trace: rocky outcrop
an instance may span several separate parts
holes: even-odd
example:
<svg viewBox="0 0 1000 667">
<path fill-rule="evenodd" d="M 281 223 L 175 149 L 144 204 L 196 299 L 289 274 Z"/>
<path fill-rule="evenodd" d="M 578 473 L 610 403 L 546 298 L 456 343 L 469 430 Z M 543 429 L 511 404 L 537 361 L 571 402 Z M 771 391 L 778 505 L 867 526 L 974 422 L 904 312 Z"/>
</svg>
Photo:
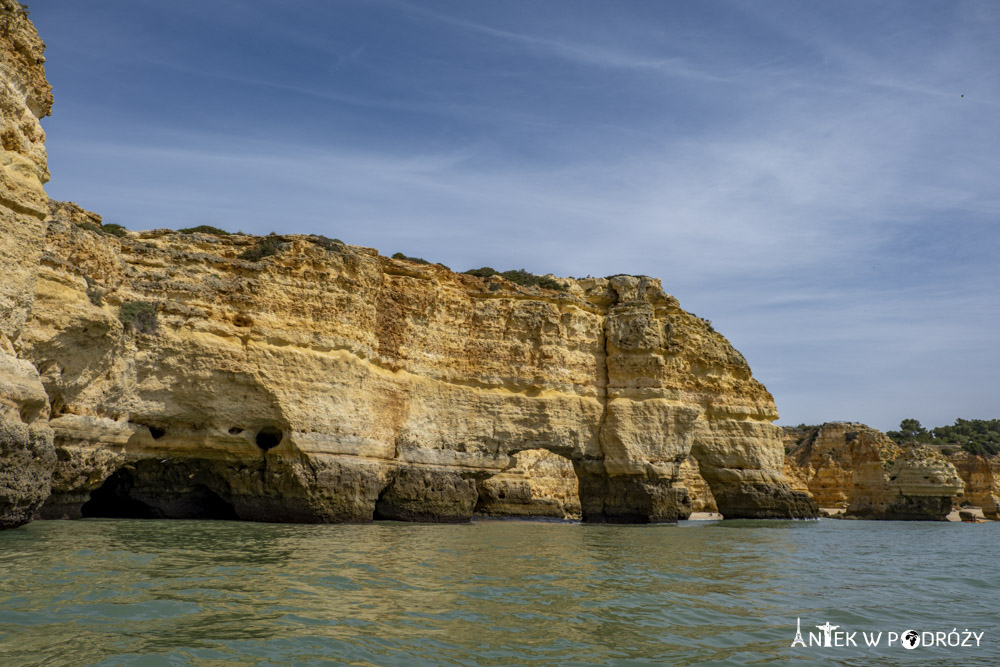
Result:
<svg viewBox="0 0 1000 667">
<path fill-rule="evenodd" d="M 904 520 L 944 520 L 951 511 L 955 498 L 963 493 L 964 485 L 954 466 L 933 447 L 917 446 L 906 450 L 893 464 L 888 473 L 888 491 L 877 502 L 867 503 L 863 496 L 856 496 L 848 509 L 848 514 L 865 517 Z"/>
<path fill-rule="evenodd" d="M 964 485 L 953 465 L 934 448 L 922 446 L 901 447 L 879 431 L 858 423 L 837 422 L 791 432 L 788 440 L 794 439 L 786 458 L 790 478 L 802 480 L 821 507 L 846 508 L 849 516 L 877 519 L 920 520 L 944 520 L 951 509 L 955 498 L 962 494 Z"/>
<path fill-rule="evenodd" d="M 826 508 L 846 508 L 849 504 L 854 482 L 854 475 L 859 466 L 869 461 L 878 462 L 879 467 L 886 461 L 894 461 L 901 453 L 899 447 L 882 432 L 859 423 L 833 422 L 817 427 L 802 429 L 786 429 L 786 444 L 790 449 L 786 457 L 791 468 L 789 477 L 803 480 L 809 492 L 819 505 Z"/>
<path fill-rule="evenodd" d="M 946 457 L 955 467 L 964 484 L 965 488 L 962 498 L 963 503 L 981 508 L 985 517 L 995 520 L 1000 520 L 1000 457 L 977 455 L 958 449 L 947 453 Z"/>
<path fill-rule="evenodd" d="M 0 528 L 11 528 L 27 522 L 48 494 L 51 474 L 55 463 L 51 431 L 47 426 L 48 402 L 35 368 L 18 355 L 19 338 L 32 306 L 36 277 L 46 229 L 47 198 L 42 185 L 48 180 L 44 135 L 39 120 L 50 113 L 52 97 L 44 72 L 44 46 L 20 5 L 12 0 L 0 0 L 0 265 L 2 272 L 0 279 Z"/>
<path fill-rule="evenodd" d="M 480 482 L 476 513 L 485 516 L 512 517 L 545 517 L 563 519 L 579 519 L 581 515 L 577 478 L 572 464 L 568 459 L 545 450 L 536 449 L 521 452 L 515 455 L 516 466 Z"/>
<path fill-rule="evenodd" d="M 682 483 L 689 493 L 692 512 L 719 512 L 710 487 L 700 473 L 698 462 L 693 456 L 689 456 L 680 464 L 680 476 Z"/>
<path fill-rule="evenodd" d="M 515 285 L 497 276 L 485 279 L 454 273 L 444 267 L 382 257 L 375 251 L 317 237 L 183 234 L 162 231 L 106 235 L 73 206 L 54 205 L 24 350 L 39 370 L 51 404 L 59 459 L 46 517 L 122 511 L 150 516 L 189 516 L 200 505 L 240 518 L 301 521 L 466 520 L 477 510 L 519 513 L 497 490 L 512 487 L 520 451 L 544 449 L 571 462 L 583 520 L 657 522 L 683 519 L 692 510 L 681 464 L 693 456 L 722 513 L 729 517 L 811 517 L 817 512 L 810 498 L 787 487 L 774 402 L 740 355 L 707 322 L 682 310 L 653 278 L 629 276 L 565 281 L 565 291 Z M 551 512 L 576 510 L 568 499 L 552 505 Z M 260 260 L 239 258 L 254 247 L 264 252 Z"/>
</svg>

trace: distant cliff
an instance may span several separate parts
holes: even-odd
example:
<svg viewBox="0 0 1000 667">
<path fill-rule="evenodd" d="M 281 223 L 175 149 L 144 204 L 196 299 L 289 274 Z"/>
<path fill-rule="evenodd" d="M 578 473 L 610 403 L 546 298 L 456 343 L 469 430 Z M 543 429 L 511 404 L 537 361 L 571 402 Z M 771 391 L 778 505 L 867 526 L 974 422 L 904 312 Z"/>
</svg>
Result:
<svg viewBox="0 0 1000 667">
<path fill-rule="evenodd" d="M 955 466 L 935 448 L 927 446 L 900 447 L 880 431 L 859 423 L 835 422 L 815 427 L 786 429 L 787 452 L 786 459 L 786 473 L 798 488 L 806 488 L 821 507 L 846 509 L 848 515 L 862 518 L 916 520 L 943 520 L 949 513 L 957 498 L 965 492 L 966 485 Z"/>
</svg>

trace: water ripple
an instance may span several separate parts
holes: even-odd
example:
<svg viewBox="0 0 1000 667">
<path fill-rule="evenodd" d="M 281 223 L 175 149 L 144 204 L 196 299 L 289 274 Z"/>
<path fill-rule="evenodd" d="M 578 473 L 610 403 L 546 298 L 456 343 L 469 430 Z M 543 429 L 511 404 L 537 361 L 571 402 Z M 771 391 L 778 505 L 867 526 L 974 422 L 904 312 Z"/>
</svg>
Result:
<svg viewBox="0 0 1000 667">
<path fill-rule="evenodd" d="M 639 527 L 492 521 L 463 526 L 397 524 L 306 526 L 187 521 L 87 520 L 76 522 L 39 522 L 0 535 L 0 665 L 16 667 L 36 665 L 593 665 L 807 664 L 812 665 L 998 664 L 999 578 L 987 559 L 1000 524 L 969 525 L 819 521 L 701 522 L 681 526 Z M 798 616 L 805 632 L 826 621 L 852 631 L 975 630 L 986 633 L 982 647 L 887 648 L 789 648 Z"/>
</svg>

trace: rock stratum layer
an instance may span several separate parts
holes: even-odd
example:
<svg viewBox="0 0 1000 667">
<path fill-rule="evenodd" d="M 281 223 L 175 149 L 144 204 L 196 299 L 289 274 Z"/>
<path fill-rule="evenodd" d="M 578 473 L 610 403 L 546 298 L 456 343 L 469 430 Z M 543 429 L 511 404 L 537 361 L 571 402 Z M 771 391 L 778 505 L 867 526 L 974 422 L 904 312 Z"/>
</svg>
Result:
<svg viewBox="0 0 1000 667">
<path fill-rule="evenodd" d="M 3 168 L 0 172 L 0 247 L 4 268 L 0 300 L 0 527 L 16 526 L 32 517 L 125 516 L 234 518 L 271 521 L 466 520 L 475 512 L 519 513 L 500 489 L 511 488 L 520 469 L 547 481 L 554 512 L 578 512 L 586 521 L 671 522 L 689 515 L 691 502 L 685 483 L 694 464 L 726 517 L 812 517 L 816 503 L 788 486 L 782 472 L 782 447 L 774 401 L 726 339 L 663 292 L 657 279 L 630 276 L 566 281 L 566 291 L 518 286 L 499 277 L 478 278 L 317 237 L 183 234 L 166 231 L 106 233 L 98 217 L 73 205 L 49 202 L 42 187 L 48 176 L 40 119 L 49 113 L 51 96 L 43 70 L 42 44 L 19 4 L 0 0 Z M 567 495 L 566 466 L 551 466 L 551 454 L 569 460 L 577 485 L 577 501 Z M 240 259 L 252 247 L 257 259 Z"/>
<path fill-rule="evenodd" d="M 44 46 L 20 5 L 12 0 L 0 0 L 0 172 L 0 528 L 13 527 L 27 522 L 48 495 L 51 475 L 55 462 L 52 431 L 47 427 L 48 401 L 35 368 L 17 355 L 17 344 L 32 305 L 38 268 L 46 230 L 47 198 L 42 185 L 49 179 L 43 133 L 39 120 L 51 113 L 52 95 L 44 73 Z"/>
</svg>

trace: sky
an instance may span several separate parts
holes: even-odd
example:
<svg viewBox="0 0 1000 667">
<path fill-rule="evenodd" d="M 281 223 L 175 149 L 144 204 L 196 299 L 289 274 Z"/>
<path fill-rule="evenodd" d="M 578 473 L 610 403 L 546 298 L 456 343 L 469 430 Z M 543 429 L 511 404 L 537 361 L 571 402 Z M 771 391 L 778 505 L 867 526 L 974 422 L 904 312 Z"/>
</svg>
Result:
<svg viewBox="0 0 1000 667">
<path fill-rule="evenodd" d="M 569 276 L 643 274 L 661 278 L 666 291 L 729 338 L 774 396 L 783 424 L 860 421 L 886 431 L 910 416 L 931 427 L 1000 413 L 1000 2 L 931 0 L 817 2 L 516 0 L 497 2 L 377 0 L 35 0 L 30 15 L 48 46 L 46 68 L 56 98 L 52 117 L 45 119 L 52 197 L 77 203 L 131 229 L 209 225 L 250 233 L 313 233 L 446 264 L 457 271 L 484 266 Z"/>
</svg>

